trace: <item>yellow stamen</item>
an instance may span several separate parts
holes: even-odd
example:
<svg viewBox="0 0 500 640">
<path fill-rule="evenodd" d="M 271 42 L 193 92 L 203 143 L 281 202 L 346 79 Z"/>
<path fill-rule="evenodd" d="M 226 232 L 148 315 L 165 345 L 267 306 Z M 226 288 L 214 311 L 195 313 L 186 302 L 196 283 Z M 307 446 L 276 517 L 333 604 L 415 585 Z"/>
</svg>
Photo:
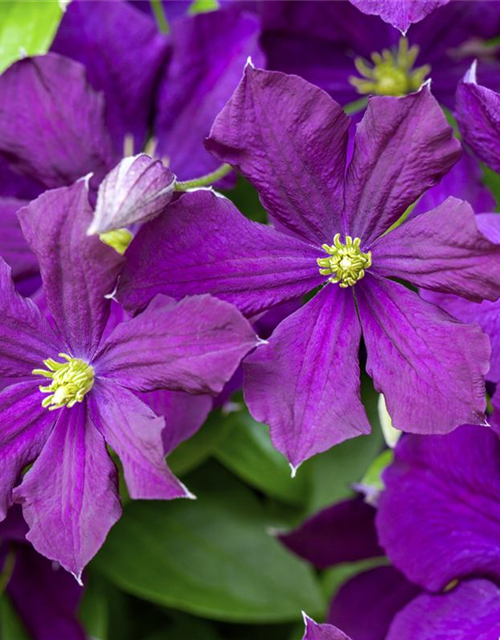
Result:
<svg viewBox="0 0 500 640">
<path fill-rule="evenodd" d="M 65 359 L 65 362 L 59 362 L 50 358 L 42 362 L 47 369 L 36 369 L 31 372 L 35 375 L 40 375 L 52 380 L 51 385 L 44 387 L 40 385 L 39 389 L 43 393 L 51 394 L 42 401 L 42 406 L 54 410 L 66 406 L 71 409 L 75 404 L 83 401 L 84 397 L 91 389 L 94 383 L 94 371 L 93 367 L 81 359 L 72 357 L 64 353 L 58 353 L 59 358 Z"/>
<path fill-rule="evenodd" d="M 332 276 L 328 278 L 329 282 L 337 284 L 342 288 L 346 288 L 353 285 L 364 277 L 366 268 L 367 269 L 372 265 L 372 256 L 371 252 L 363 253 L 360 248 L 360 239 L 347 235 L 345 239 L 345 244 L 340 241 L 340 235 L 339 233 L 334 236 L 334 243 L 332 246 L 325 244 L 321 247 L 330 255 L 326 258 L 318 258 L 317 263 L 320 268 L 320 275 Z"/>
</svg>

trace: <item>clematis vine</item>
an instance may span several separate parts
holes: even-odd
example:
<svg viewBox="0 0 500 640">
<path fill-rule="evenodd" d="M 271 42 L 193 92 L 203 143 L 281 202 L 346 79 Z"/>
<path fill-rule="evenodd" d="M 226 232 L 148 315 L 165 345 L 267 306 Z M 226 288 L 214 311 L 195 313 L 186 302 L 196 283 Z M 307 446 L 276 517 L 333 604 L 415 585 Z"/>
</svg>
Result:
<svg viewBox="0 0 500 640">
<path fill-rule="evenodd" d="M 216 120 L 207 145 L 217 158 L 234 166 L 258 189 L 263 203 L 275 223 L 275 228 L 248 221 L 230 202 L 207 191 L 186 194 L 168 207 L 168 213 L 145 225 L 131 244 L 117 294 L 129 310 L 141 309 L 159 292 L 178 298 L 197 293 L 210 293 L 233 303 L 249 317 L 317 289 L 317 295 L 279 325 L 269 340 L 245 361 L 245 399 L 255 419 L 270 425 L 274 444 L 296 468 L 305 459 L 344 440 L 370 431 L 360 396 L 358 353 L 362 333 L 367 352 L 366 369 L 385 398 L 395 428 L 418 433 L 445 433 L 465 422 L 483 424 L 485 401 L 483 378 L 489 367 L 490 343 L 477 326 L 461 324 L 395 279 L 434 291 L 451 293 L 473 300 L 496 300 L 500 293 L 500 246 L 483 235 L 471 206 L 454 198 L 393 228 L 411 204 L 446 173 L 460 157 L 460 147 L 429 89 L 401 98 L 373 97 L 355 137 L 353 158 L 345 171 L 349 120 L 339 105 L 319 89 L 297 77 L 247 67 L 240 86 Z"/>
<path fill-rule="evenodd" d="M 483 40 L 497 36 L 500 23 L 500 11 L 497 3 L 465 0 L 460 2 L 395 0 L 384 2 L 378 0 L 328 1 L 322 3 L 320 12 L 312 2 L 287 0 L 258 4 L 263 24 L 263 46 L 267 56 L 269 68 L 299 75 L 328 91 L 334 98 L 344 104 L 353 102 L 368 94 L 389 95 L 404 95 L 418 89 L 426 78 L 432 78 L 434 93 L 438 100 L 449 107 L 453 107 L 456 85 L 475 56 L 483 60 L 481 72 L 486 83 L 498 87 L 498 75 L 499 63 L 495 47 L 487 46 Z"/>
<path fill-rule="evenodd" d="M 157 297 L 142 314 L 104 334 L 109 314 L 110 299 L 123 261 L 120 255 L 96 238 L 85 235 L 92 218 L 86 181 L 78 181 L 72 186 L 46 192 L 19 213 L 22 229 L 39 263 L 47 305 L 54 322 L 48 323 L 36 305 L 15 292 L 6 263 L 0 262 L 1 315 L 0 375 L 17 381 L 0 392 L 0 459 L 3 469 L 0 481 L 0 518 L 4 518 L 11 503 L 20 503 L 29 529 L 26 537 L 41 554 L 55 560 L 80 579 L 82 569 L 98 550 L 110 528 L 120 516 L 116 468 L 106 449 L 108 445 L 120 459 L 131 498 L 168 499 L 193 496 L 170 472 L 164 460 L 163 421 L 136 394 L 164 389 L 216 395 L 235 371 L 242 357 L 258 343 L 249 324 L 233 306 L 207 296 L 190 297 L 179 303 L 163 296 Z M 20 478 L 25 466 L 33 463 L 30 469 Z"/>
<path fill-rule="evenodd" d="M 24 521 L 19 507 L 15 506 L 9 512 L 6 519 L 0 525 L 0 580 L 16 612 L 33 640 L 53 640 L 58 637 L 68 640 L 84 640 L 86 636 L 77 618 L 77 607 L 83 591 L 70 575 L 52 562 L 36 553 L 25 538 L 27 527 Z"/>
</svg>

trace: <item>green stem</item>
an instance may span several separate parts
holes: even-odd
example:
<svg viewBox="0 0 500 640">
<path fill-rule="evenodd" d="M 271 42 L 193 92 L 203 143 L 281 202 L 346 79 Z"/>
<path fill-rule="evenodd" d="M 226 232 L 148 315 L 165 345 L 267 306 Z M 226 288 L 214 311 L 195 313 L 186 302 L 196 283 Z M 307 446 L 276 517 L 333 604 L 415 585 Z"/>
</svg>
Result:
<svg viewBox="0 0 500 640">
<path fill-rule="evenodd" d="M 13 549 L 10 549 L 7 554 L 2 571 L 0 574 L 0 596 L 3 594 L 9 582 L 13 572 L 15 563 L 15 554 Z"/>
<path fill-rule="evenodd" d="M 190 189 L 212 185 L 224 177 L 232 171 L 231 165 L 227 164 L 223 164 L 216 170 L 210 173 L 195 179 L 182 182 L 177 182 L 175 185 L 175 191 L 186 191 Z"/>
<path fill-rule="evenodd" d="M 366 107 L 368 103 L 368 99 L 364 97 L 350 103 L 344 106 L 344 110 L 347 115 L 353 115 L 361 111 Z"/>
<path fill-rule="evenodd" d="M 161 0 L 150 0 L 151 7 L 155 17 L 159 31 L 163 34 L 168 34 L 170 31 L 170 29 L 167 18 L 164 12 L 163 6 Z"/>
</svg>

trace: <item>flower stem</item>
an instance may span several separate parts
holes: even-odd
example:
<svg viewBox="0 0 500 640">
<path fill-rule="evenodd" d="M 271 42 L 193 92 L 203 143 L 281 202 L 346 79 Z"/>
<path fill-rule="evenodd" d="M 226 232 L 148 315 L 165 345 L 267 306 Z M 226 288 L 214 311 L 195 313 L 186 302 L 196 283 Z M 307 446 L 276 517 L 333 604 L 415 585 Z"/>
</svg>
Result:
<svg viewBox="0 0 500 640">
<path fill-rule="evenodd" d="M 150 0 L 151 7 L 156 20 L 159 31 L 163 34 L 168 34 L 170 31 L 170 29 L 167 18 L 165 14 L 161 0 Z"/>
<path fill-rule="evenodd" d="M 6 589 L 12 575 L 14 569 L 15 561 L 15 554 L 13 549 L 10 549 L 7 554 L 4 564 L 2 572 L 0 574 L 0 596 L 4 593 Z"/>
<path fill-rule="evenodd" d="M 207 186 L 210 186 L 224 177 L 232 171 L 231 165 L 227 164 L 223 164 L 216 170 L 198 178 L 182 182 L 177 182 L 175 185 L 175 191 L 186 191 L 190 189 Z"/>
</svg>

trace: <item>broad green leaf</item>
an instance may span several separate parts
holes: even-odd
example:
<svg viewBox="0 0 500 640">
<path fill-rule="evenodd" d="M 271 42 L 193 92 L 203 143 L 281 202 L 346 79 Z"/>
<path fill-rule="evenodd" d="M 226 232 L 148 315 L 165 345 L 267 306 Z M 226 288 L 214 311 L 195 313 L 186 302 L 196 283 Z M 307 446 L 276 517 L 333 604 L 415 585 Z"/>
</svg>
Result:
<svg viewBox="0 0 500 640">
<path fill-rule="evenodd" d="M 111 532 L 93 566 L 124 590 L 149 601 L 214 619 L 241 622 L 277 622 L 297 619 L 303 609 L 315 613 L 323 611 L 324 602 L 313 572 L 307 565 L 290 554 L 267 530 L 268 524 L 261 504 L 249 490 L 223 469 L 212 463 L 186 479 L 187 486 L 199 497 L 196 501 L 180 500 L 169 502 L 133 502 L 127 505 L 122 519 Z"/>
<path fill-rule="evenodd" d="M 304 475 L 292 479 L 290 467 L 285 457 L 275 449 L 270 439 L 268 427 L 255 421 L 245 408 L 244 409 L 230 414 L 227 419 L 233 426 L 230 434 L 215 453 L 216 458 L 230 470 L 248 483 L 272 497 L 294 504 L 303 504 L 307 496 L 307 487 Z"/>
<path fill-rule="evenodd" d="M 57 31 L 63 13 L 58 0 L 43 0 L 26 2 L 19 0 L 0 2 L 0 73 L 13 63 L 24 57 L 45 54 L 49 49 Z"/>
<path fill-rule="evenodd" d="M 234 426 L 227 419 L 219 409 L 212 412 L 206 422 L 202 427 L 193 437 L 179 445 L 168 458 L 168 463 L 170 468 L 175 475 L 180 476 L 185 474 L 191 471 L 206 461 L 227 437 Z"/>
<path fill-rule="evenodd" d="M 85 588 L 79 608 L 79 619 L 86 631 L 88 636 L 94 640 L 112 640 L 116 638 L 123 640 L 128 640 L 133 637 L 131 631 L 131 623 L 127 597 L 102 576 L 91 570 L 86 570 Z"/>
<path fill-rule="evenodd" d="M 0 599 L 0 638 L 3 640 L 30 640 L 30 636 L 29 636 L 6 594 L 4 594 Z"/>
</svg>

